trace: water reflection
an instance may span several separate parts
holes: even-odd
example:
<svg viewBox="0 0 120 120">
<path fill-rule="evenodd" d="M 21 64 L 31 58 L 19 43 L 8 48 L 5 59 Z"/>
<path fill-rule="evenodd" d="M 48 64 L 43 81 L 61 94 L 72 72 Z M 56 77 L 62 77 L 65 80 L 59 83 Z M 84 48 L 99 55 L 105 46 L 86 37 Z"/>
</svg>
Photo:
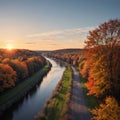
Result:
<svg viewBox="0 0 120 120">
<path fill-rule="evenodd" d="M 1 120 L 33 120 L 35 115 L 41 110 L 45 102 L 50 96 L 52 92 L 56 86 L 56 85 L 61 78 L 62 75 L 64 70 L 65 70 L 65 67 L 60 65 L 53 60 L 51 59 L 46 58 L 52 63 L 52 67 L 49 73 L 44 77 L 42 82 L 38 84 L 33 88 L 30 91 L 26 96 L 17 103 L 12 106 L 9 110 L 5 111 L 5 113 L 0 119 Z"/>
</svg>

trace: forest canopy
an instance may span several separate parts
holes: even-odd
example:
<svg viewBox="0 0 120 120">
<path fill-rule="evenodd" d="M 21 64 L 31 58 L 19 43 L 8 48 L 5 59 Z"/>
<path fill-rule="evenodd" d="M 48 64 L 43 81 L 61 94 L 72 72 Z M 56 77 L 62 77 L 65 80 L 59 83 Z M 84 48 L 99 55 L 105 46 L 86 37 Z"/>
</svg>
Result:
<svg viewBox="0 0 120 120">
<path fill-rule="evenodd" d="M 24 80 L 28 77 L 30 76 L 41 69 L 45 64 L 46 62 L 45 58 L 44 58 L 41 56 L 36 52 L 28 50 L 22 49 L 15 49 L 10 51 L 6 49 L 0 49 L 0 92 L 12 87 L 13 87 L 18 83 Z"/>
</svg>

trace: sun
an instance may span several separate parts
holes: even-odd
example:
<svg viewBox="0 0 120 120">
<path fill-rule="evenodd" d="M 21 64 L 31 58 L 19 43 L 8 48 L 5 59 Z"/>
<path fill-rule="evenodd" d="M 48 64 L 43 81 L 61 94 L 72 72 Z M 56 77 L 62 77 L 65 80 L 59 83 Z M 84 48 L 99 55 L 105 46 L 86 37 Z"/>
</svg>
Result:
<svg viewBox="0 0 120 120">
<path fill-rule="evenodd" d="M 13 46 L 11 44 L 7 44 L 6 47 L 6 49 L 11 50 L 13 49 Z"/>
</svg>

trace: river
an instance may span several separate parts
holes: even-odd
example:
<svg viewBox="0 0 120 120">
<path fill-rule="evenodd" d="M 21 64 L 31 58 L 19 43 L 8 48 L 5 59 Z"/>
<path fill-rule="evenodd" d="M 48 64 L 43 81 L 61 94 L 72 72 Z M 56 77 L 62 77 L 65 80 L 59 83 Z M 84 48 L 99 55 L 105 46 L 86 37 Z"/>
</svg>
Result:
<svg viewBox="0 0 120 120">
<path fill-rule="evenodd" d="M 50 96 L 52 92 L 55 88 L 59 80 L 60 80 L 65 69 L 65 67 L 61 66 L 56 62 L 53 60 L 49 58 L 46 58 L 51 62 L 52 66 L 52 67 L 48 74 L 44 77 L 41 83 L 34 88 L 20 101 L 16 104 L 12 105 L 14 106 L 12 107 L 3 114 L 2 118 L 0 118 L 2 120 L 34 120 L 34 116 L 41 110 L 42 110 L 42 108 L 46 101 Z"/>
</svg>

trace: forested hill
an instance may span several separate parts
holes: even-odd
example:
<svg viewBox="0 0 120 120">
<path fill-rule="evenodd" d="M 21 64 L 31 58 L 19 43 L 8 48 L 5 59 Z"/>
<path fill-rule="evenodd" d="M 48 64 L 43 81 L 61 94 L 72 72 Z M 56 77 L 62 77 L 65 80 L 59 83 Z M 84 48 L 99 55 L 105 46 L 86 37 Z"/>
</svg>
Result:
<svg viewBox="0 0 120 120">
<path fill-rule="evenodd" d="M 71 53 L 76 52 L 80 52 L 84 49 L 61 49 L 52 51 L 53 53 L 57 52 L 55 53 Z"/>
<path fill-rule="evenodd" d="M 59 49 L 61 50 L 57 50 L 46 52 L 44 54 L 50 57 L 52 57 L 60 59 L 65 61 L 71 64 L 75 65 L 79 65 L 79 64 L 83 58 L 83 56 L 84 50 L 82 49 Z"/>
<path fill-rule="evenodd" d="M 15 49 L 11 50 L 5 49 L 0 48 L 0 57 L 1 59 L 8 58 L 12 58 L 13 59 L 21 57 L 23 58 L 28 57 L 26 58 L 30 57 L 38 55 L 37 54 L 37 52 L 25 49 Z"/>
<path fill-rule="evenodd" d="M 67 54 L 74 53 L 78 52 L 76 53 L 81 52 L 84 50 L 82 49 L 68 48 L 70 49 L 61 49 L 49 51 L 50 50 L 41 50 L 35 51 L 39 54 L 44 54 L 45 55 L 52 54 L 55 53 L 53 54 L 57 53 L 61 54 L 66 53 Z"/>
<path fill-rule="evenodd" d="M 4 49 L 0 49 L 0 92 L 1 92 L 9 88 L 13 87 L 18 83 L 25 80 L 28 77 L 32 75 L 36 72 L 40 70 L 46 63 L 46 62 L 45 58 L 44 58 L 37 53 L 36 52 L 24 49 L 18 49 L 10 50 Z"/>
</svg>

